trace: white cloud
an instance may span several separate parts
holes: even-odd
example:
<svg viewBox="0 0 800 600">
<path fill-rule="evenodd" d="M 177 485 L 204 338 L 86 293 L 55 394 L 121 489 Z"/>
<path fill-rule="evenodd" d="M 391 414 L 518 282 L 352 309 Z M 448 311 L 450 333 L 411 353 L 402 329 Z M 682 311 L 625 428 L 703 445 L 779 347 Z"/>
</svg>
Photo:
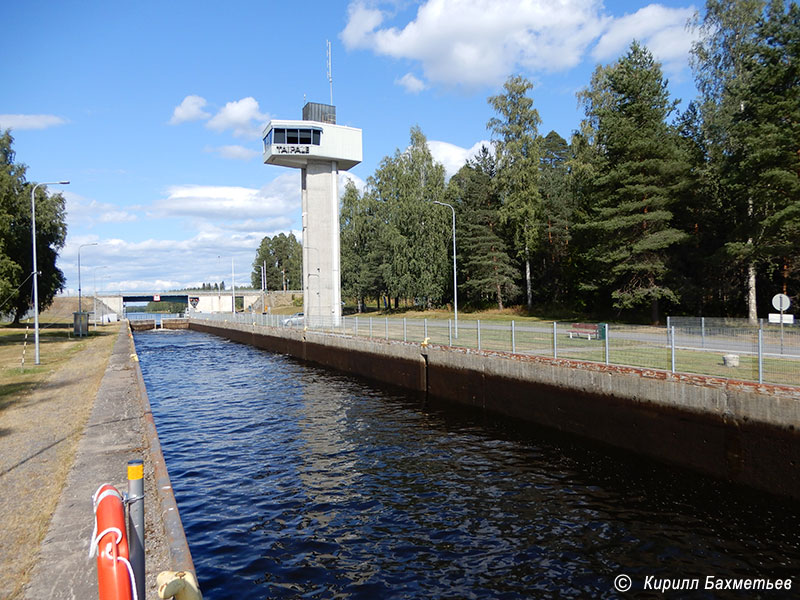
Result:
<svg viewBox="0 0 800 600">
<path fill-rule="evenodd" d="M 259 151 L 239 145 L 227 145 L 213 148 L 207 148 L 205 151 L 217 153 L 222 157 L 227 159 L 249 161 L 262 153 Z"/>
<path fill-rule="evenodd" d="M 349 172 L 340 172 L 338 182 L 340 199 L 344 192 L 347 181 L 352 181 L 359 192 L 363 194 L 366 187 L 366 182 L 359 177 Z"/>
<path fill-rule="evenodd" d="M 590 51 L 595 60 L 610 60 L 624 51 L 634 37 L 642 41 L 665 66 L 665 70 L 676 73 L 686 68 L 692 34 L 685 29 L 686 20 L 695 12 L 694 7 L 672 8 L 653 3 L 632 14 L 616 19 L 606 13 L 602 0 L 494 0 L 490 3 L 483 0 L 423 0 L 413 19 L 407 22 L 393 23 L 394 8 L 391 2 L 373 2 L 354 0 L 348 8 L 348 21 L 340 36 L 347 49 L 367 49 L 377 54 L 421 64 L 424 80 L 409 73 L 396 80 L 409 91 L 417 93 L 425 83 L 469 88 L 498 85 L 514 72 L 525 71 L 532 73 L 565 71 L 581 63 Z"/>
<path fill-rule="evenodd" d="M 196 95 L 188 95 L 183 100 L 174 110 L 172 117 L 169 122 L 170 125 L 176 125 L 184 122 L 208 119 L 211 115 L 203 109 L 208 104 L 204 98 Z"/>
<path fill-rule="evenodd" d="M 233 221 L 281 216 L 299 211 L 300 203 L 300 188 L 299 173 L 291 172 L 281 175 L 261 189 L 230 186 L 208 186 L 192 185 L 174 186 L 169 188 L 167 197 L 156 202 L 153 207 L 155 217 L 176 217 L 185 216 L 203 219 Z"/>
<path fill-rule="evenodd" d="M 66 124 L 68 121 L 55 115 L 39 114 L 0 114 L 0 130 L 6 129 L 19 130 L 38 130 Z"/>
<path fill-rule="evenodd" d="M 358 0 L 350 5 L 348 23 L 340 37 L 348 48 L 365 48 L 386 56 L 420 61 L 426 79 L 447 85 L 460 85 L 471 87 L 497 84 L 519 66 L 535 71 L 556 71 L 571 68 L 580 62 L 588 45 L 601 33 L 608 18 L 601 14 L 602 4 L 601 0 L 565 0 L 555 3 L 550 0 L 498 0 L 488 3 L 483 0 L 428 0 L 421 5 L 414 20 L 401 27 L 381 27 L 389 15 Z"/>
<path fill-rule="evenodd" d="M 260 113 L 258 102 L 252 97 L 247 97 L 237 101 L 229 102 L 215 115 L 208 122 L 206 126 L 215 131 L 221 132 L 230 129 L 235 137 L 259 138 L 264 126 L 269 119 L 269 115 Z"/>
<path fill-rule="evenodd" d="M 70 227 L 82 227 L 91 228 L 100 223 L 117 223 L 132 222 L 138 219 L 137 214 L 121 209 L 119 206 L 86 198 L 65 189 L 62 193 L 66 201 L 67 220 Z"/>
<path fill-rule="evenodd" d="M 59 266 L 67 277 L 71 288 L 77 290 L 77 253 L 79 245 L 97 242 L 98 246 L 81 249 L 84 294 L 89 296 L 96 280 L 97 289 L 113 291 L 164 291 L 198 285 L 204 282 L 231 282 L 231 259 L 235 265 L 237 287 L 250 284 L 250 273 L 257 248 L 264 236 L 292 232 L 299 240 L 302 234 L 296 228 L 300 220 L 300 176 L 298 171 L 292 170 L 280 175 L 261 188 L 232 186 L 178 185 L 169 188 L 161 199 L 146 207 L 138 207 L 140 222 L 147 223 L 150 218 L 161 220 L 161 225 L 169 218 L 170 228 L 162 238 L 153 230 L 149 239 L 133 241 L 97 235 L 95 230 L 72 228 L 66 245 L 59 257 Z M 83 222 L 98 222 L 101 214 L 113 215 L 111 208 L 73 194 L 68 200 L 68 209 L 77 213 Z M 347 180 L 352 180 L 362 192 L 365 182 L 350 172 L 340 172 L 339 177 L 341 193 Z M 76 217 L 70 211 L 70 226 Z"/>
<path fill-rule="evenodd" d="M 687 29 L 686 24 L 696 11 L 692 5 L 686 8 L 672 8 L 652 3 L 632 14 L 623 16 L 611 22 L 592 51 L 592 57 L 601 61 L 608 61 L 625 52 L 634 39 L 645 45 L 664 66 L 665 71 L 678 74 L 687 64 L 692 42 L 696 39 L 697 33 Z"/>
<path fill-rule="evenodd" d="M 225 281 L 228 287 L 231 281 L 231 260 L 234 262 L 236 286 L 249 285 L 251 266 L 257 248 L 264 235 L 274 235 L 287 229 L 241 232 L 211 228 L 200 232 L 187 239 L 150 239 L 134 242 L 116 238 L 78 237 L 70 239 L 59 257 L 59 266 L 67 277 L 74 294 L 77 287 L 77 249 L 80 244 L 98 242 L 98 246 L 81 250 L 83 291 L 86 296 L 93 294 L 95 284 L 99 290 L 118 291 L 164 291 L 188 287 L 211 281 Z"/>
<path fill-rule="evenodd" d="M 428 146 L 434 159 L 445 167 L 446 175 L 448 179 L 454 175 L 470 159 L 476 156 L 480 151 L 482 146 L 485 146 L 491 150 L 492 146 L 491 142 L 486 140 L 481 140 L 469 148 L 464 148 L 447 142 L 428 140 Z"/>
<path fill-rule="evenodd" d="M 410 93 L 417 94 L 427 88 L 425 82 L 416 77 L 412 73 L 408 73 L 394 82 L 403 87 Z"/>
<path fill-rule="evenodd" d="M 348 22 L 340 37 L 344 43 L 349 48 L 369 48 L 371 44 L 370 40 L 376 28 L 380 25 L 384 18 L 383 14 L 379 10 L 367 7 L 361 2 L 352 2 L 348 8 Z"/>
</svg>

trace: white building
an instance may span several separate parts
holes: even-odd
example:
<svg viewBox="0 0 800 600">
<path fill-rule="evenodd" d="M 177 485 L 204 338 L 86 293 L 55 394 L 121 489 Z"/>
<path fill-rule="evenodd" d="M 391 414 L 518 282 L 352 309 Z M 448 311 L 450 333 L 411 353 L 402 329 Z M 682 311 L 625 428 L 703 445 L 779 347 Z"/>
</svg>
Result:
<svg viewBox="0 0 800 600">
<path fill-rule="evenodd" d="M 301 169 L 303 268 L 304 313 L 308 325 L 330 324 L 339 325 L 341 318 L 340 240 L 338 174 L 340 170 L 347 171 L 362 161 L 362 133 L 360 129 L 336 125 L 335 107 L 309 102 L 303 109 L 303 120 L 272 120 L 264 130 L 264 163 Z"/>
</svg>

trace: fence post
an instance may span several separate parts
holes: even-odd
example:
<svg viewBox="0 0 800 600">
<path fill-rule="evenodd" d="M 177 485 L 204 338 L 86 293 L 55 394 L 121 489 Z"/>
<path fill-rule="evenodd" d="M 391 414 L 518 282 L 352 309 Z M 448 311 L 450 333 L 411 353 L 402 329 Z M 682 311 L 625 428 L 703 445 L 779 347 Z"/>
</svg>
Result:
<svg viewBox="0 0 800 600">
<path fill-rule="evenodd" d="M 478 350 L 481 350 L 481 335 L 480 324 L 480 320 L 477 320 L 477 344 Z"/>
<path fill-rule="evenodd" d="M 424 318 L 424 336 L 422 337 L 426 338 L 428 337 L 428 333 L 427 318 Z"/>
<path fill-rule="evenodd" d="M 553 323 L 553 355 L 554 359 L 558 357 L 557 348 L 557 323 L 555 320 Z"/>
<path fill-rule="evenodd" d="M 676 368 L 675 367 L 675 329 L 673 325 L 670 329 L 671 357 L 671 373 L 675 373 Z"/>
<path fill-rule="evenodd" d="M 388 317 L 385 317 L 385 339 L 387 340 L 389 339 L 388 328 Z"/>
<path fill-rule="evenodd" d="M 403 341 L 407 343 L 407 326 L 406 317 L 403 317 Z"/>
<path fill-rule="evenodd" d="M 705 348 L 705 318 L 701 316 L 701 347 Z"/>
<path fill-rule="evenodd" d="M 759 327 L 758 334 L 758 380 L 759 384 L 763 384 L 763 330 Z"/>
<path fill-rule="evenodd" d="M 371 340 L 373 333 L 373 318 L 371 317 L 369 317 L 369 337 Z"/>
<path fill-rule="evenodd" d="M 145 544 L 143 467 L 143 460 L 139 459 L 129 460 L 127 466 L 128 490 L 127 495 L 130 551 L 129 552 L 131 566 L 134 574 L 135 584 L 138 598 L 145 598 Z"/>
<path fill-rule="evenodd" d="M 452 322 L 449 318 L 448 321 L 448 330 L 449 346 L 452 346 Z"/>
<path fill-rule="evenodd" d="M 609 328 L 608 323 L 604 323 L 604 330 L 605 336 L 604 334 L 605 346 L 605 364 L 608 365 L 610 364 L 609 353 Z"/>
<path fill-rule="evenodd" d="M 512 349 L 512 353 L 516 353 L 515 334 L 515 323 L 513 319 L 511 322 L 511 333 Z"/>
<path fill-rule="evenodd" d="M 355 319 L 354 328 L 354 336 L 357 337 L 358 335 L 358 318 L 356 315 Z"/>
</svg>

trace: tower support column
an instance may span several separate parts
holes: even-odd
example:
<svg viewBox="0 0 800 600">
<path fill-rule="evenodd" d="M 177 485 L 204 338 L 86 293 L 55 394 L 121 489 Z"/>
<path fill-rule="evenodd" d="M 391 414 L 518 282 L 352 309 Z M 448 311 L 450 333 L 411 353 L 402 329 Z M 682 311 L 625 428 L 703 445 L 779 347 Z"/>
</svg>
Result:
<svg viewBox="0 0 800 600">
<path fill-rule="evenodd" d="M 306 323 L 311 327 L 328 326 L 338 326 L 341 321 L 341 291 L 338 182 L 337 161 L 322 161 L 312 160 L 302 170 L 303 266 L 304 310 Z"/>
</svg>

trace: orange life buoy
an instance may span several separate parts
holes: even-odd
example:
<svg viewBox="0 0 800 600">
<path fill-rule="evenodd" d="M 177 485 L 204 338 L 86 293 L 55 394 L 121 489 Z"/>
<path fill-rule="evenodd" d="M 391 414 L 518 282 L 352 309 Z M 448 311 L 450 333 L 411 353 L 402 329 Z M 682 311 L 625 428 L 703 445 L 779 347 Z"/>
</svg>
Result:
<svg viewBox="0 0 800 600">
<path fill-rule="evenodd" d="M 93 498 L 95 517 L 95 526 L 90 551 L 90 556 L 97 550 L 97 568 L 99 600 L 132 600 L 133 588 L 125 521 L 125 513 L 121 494 L 112 485 L 104 484 L 98 489 Z"/>
</svg>

